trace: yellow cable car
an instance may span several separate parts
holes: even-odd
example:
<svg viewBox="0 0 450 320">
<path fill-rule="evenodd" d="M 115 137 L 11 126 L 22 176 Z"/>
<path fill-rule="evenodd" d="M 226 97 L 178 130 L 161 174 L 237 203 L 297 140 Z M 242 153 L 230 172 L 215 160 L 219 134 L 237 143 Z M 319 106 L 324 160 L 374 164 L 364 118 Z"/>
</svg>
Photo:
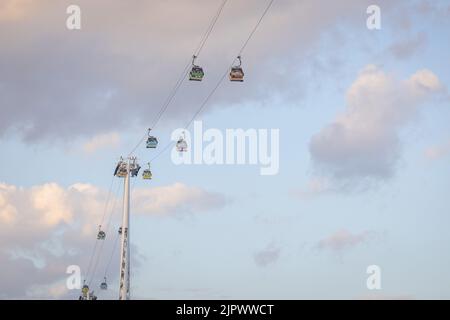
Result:
<svg viewBox="0 0 450 320">
<path fill-rule="evenodd" d="M 148 163 L 149 167 L 149 168 L 144 170 L 142 176 L 143 179 L 147 180 L 151 180 L 152 178 L 152 173 L 150 169 L 150 163 Z"/>
</svg>

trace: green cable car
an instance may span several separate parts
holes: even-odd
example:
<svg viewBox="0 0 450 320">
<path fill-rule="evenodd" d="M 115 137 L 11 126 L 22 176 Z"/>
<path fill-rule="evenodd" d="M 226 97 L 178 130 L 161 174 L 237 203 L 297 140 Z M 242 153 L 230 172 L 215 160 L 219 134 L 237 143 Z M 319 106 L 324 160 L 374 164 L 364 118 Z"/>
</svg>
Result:
<svg viewBox="0 0 450 320">
<path fill-rule="evenodd" d="M 196 65 L 195 64 L 195 59 L 197 58 L 194 54 L 192 64 L 192 68 L 189 74 L 189 80 L 194 81 L 202 81 L 202 80 L 204 76 L 204 72 L 202 68 L 200 66 Z"/>
</svg>

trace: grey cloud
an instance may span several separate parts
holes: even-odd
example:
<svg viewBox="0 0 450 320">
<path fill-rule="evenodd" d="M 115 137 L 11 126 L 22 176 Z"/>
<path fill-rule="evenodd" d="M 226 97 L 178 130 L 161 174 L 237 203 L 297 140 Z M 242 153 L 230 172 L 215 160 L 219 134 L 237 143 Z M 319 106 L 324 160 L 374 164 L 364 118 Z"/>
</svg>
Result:
<svg viewBox="0 0 450 320">
<path fill-rule="evenodd" d="M 142 1 L 131 4 L 120 1 L 76 1 L 82 10 L 82 31 L 68 31 L 65 27 L 66 7 L 73 2 L 67 0 L 30 2 L 21 0 L 7 0 L 13 4 L 14 13 L 3 10 L 0 16 L 0 136 L 10 132 L 17 133 L 29 141 L 48 139 L 69 141 L 73 138 L 120 130 L 126 127 L 144 128 L 149 126 L 180 73 L 182 67 L 186 64 L 218 5 L 219 1 Z M 271 94 L 295 98 L 296 86 L 291 85 L 298 75 L 293 70 L 300 70 L 302 59 L 321 34 L 346 17 L 348 23 L 361 23 L 369 1 L 326 2 L 289 0 L 276 2 L 245 52 L 243 56 L 247 80 L 242 86 L 225 83 L 208 108 L 231 105 L 246 100 L 269 104 Z M 206 68 L 205 82 L 199 83 L 185 83 L 163 121 L 180 126 L 198 107 L 234 57 L 265 7 L 262 1 L 253 0 L 228 3 L 198 62 Z"/>
<path fill-rule="evenodd" d="M 275 246 L 275 245 L 271 244 L 262 250 L 254 254 L 254 260 L 257 265 L 261 267 L 265 267 L 276 262 L 279 258 L 281 253 L 281 248 Z"/>
<path fill-rule="evenodd" d="M 0 183 L 0 264 L 2 268 L 0 275 L 0 299 L 74 299 L 80 294 L 78 290 L 67 290 L 65 283 L 68 276 L 65 271 L 69 265 L 80 265 L 82 275 L 86 276 L 87 269 L 95 241 L 98 224 L 102 218 L 106 192 L 91 185 L 76 184 L 68 188 L 63 188 L 53 183 L 26 188 L 22 188 Z M 92 263 L 88 280 L 92 280 L 91 286 L 97 293 L 112 252 L 115 252 L 107 276 L 113 288 L 117 278 L 116 261 L 118 261 L 118 250 L 113 251 L 114 241 L 117 236 L 120 215 L 116 213 L 111 217 L 111 206 L 103 225 L 107 235 L 105 242 L 97 246 L 97 254 Z M 133 256 L 132 263 L 135 270 L 139 269 L 144 258 L 140 253 L 139 248 L 132 245 Z M 102 293 L 102 298 L 114 298 L 107 293 Z M 108 228 L 105 223 L 111 218 Z M 116 211 L 120 211 L 120 206 L 116 206 Z M 96 272 L 94 277 L 93 271 L 95 267 Z M 101 246 L 101 255 L 98 254 Z"/>
<path fill-rule="evenodd" d="M 410 57 L 425 47 L 427 41 L 426 34 L 421 33 L 413 37 L 406 39 L 399 40 L 399 41 L 392 44 L 389 50 L 397 59 L 405 59 Z"/>
<path fill-rule="evenodd" d="M 27 188 L 0 183 L 0 264 L 2 268 L 0 275 L 0 298 L 33 299 L 76 299 L 79 291 L 66 290 L 65 283 L 67 278 L 66 269 L 69 265 L 80 265 L 82 276 L 86 275 L 96 237 L 97 227 L 102 222 L 107 194 L 104 190 L 89 184 L 77 183 L 65 189 L 54 182 Z M 182 184 L 175 184 L 170 186 L 155 188 L 150 193 L 145 190 L 134 190 L 137 197 L 134 210 L 142 214 L 146 214 L 202 211 L 220 208 L 225 202 L 220 194 L 206 192 L 202 189 L 189 187 Z M 107 232 L 106 241 L 97 244 L 97 254 L 92 262 L 88 280 L 92 280 L 91 286 L 102 299 L 114 299 L 114 286 L 117 282 L 117 265 L 119 258 L 118 247 L 113 250 L 120 220 L 120 199 L 113 196 L 107 209 L 107 213 L 103 221 L 103 229 Z M 132 260 L 133 268 L 137 273 L 145 258 L 137 247 L 132 245 Z M 112 290 L 100 293 L 98 287 L 113 252 L 112 263 L 109 267 L 107 276 Z M 151 205 L 144 200 L 150 200 Z M 92 271 L 95 267 L 95 277 Z"/>
</svg>

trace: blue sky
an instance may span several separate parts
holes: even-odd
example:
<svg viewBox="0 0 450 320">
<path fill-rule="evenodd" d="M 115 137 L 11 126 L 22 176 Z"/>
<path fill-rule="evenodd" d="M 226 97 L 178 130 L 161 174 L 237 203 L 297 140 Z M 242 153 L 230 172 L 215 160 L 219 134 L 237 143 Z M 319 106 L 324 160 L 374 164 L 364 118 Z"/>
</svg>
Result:
<svg viewBox="0 0 450 320">
<path fill-rule="evenodd" d="M 199 117 L 205 128 L 230 129 L 280 129 L 280 170 L 276 176 L 261 176 L 256 165 L 173 165 L 168 151 L 152 163 L 153 181 L 138 179 L 132 184 L 138 195 L 133 199 L 131 225 L 133 261 L 132 294 L 134 298 L 169 299 L 213 298 L 266 299 L 450 298 L 449 201 L 450 114 L 448 88 L 450 81 L 448 56 L 450 4 L 446 1 L 380 1 L 382 30 L 366 29 L 366 1 L 347 1 L 327 7 L 319 2 L 276 1 L 243 55 L 246 78 L 244 84 L 223 83 Z M 0 55 L 12 60 L 0 64 L 0 85 L 9 91 L 0 101 L 1 113 L 0 147 L 4 150 L 0 172 L 0 218 L 5 219 L 13 212 L 10 231 L 1 239 L 0 258 L 10 271 L 0 272 L 0 279 L 7 284 L 1 298 L 71 298 L 79 293 L 64 290 L 65 265 L 87 264 L 117 159 L 131 149 L 144 132 L 172 86 L 201 33 L 221 2 L 189 1 L 189 5 L 174 1 L 143 4 L 123 11 L 118 3 L 111 4 L 110 17 L 122 14 L 123 29 L 102 16 L 102 5 L 79 1 L 86 22 L 75 36 L 64 29 L 65 4 L 48 1 L 36 6 L 10 0 L 10 6 L 0 7 L 1 40 Z M 210 91 L 265 7 L 258 0 L 244 5 L 230 0 L 202 53 L 204 65 L 210 66 L 203 83 L 184 83 L 155 131 L 163 148 L 174 129 L 183 126 Z M 330 124 L 339 124 L 341 115 L 349 135 L 364 136 L 367 128 L 351 127 L 355 115 L 382 132 L 373 138 L 325 136 Z M 382 290 L 366 289 L 366 267 L 375 264 L 382 269 Z M 116 299 L 118 262 L 117 254 L 107 272 L 111 290 L 98 296 Z M 112 248 L 113 237 L 107 237 L 95 283 L 100 281 Z M 156 153 L 141 146 L 136 153 L 143 165 Z M 200 10 L 202 18 L 194 22 L 182 17 L 183 10 Z M 88 151 L 85 145 L 103 134 L 106 142 Z M 56 255 L 41 245 L 53 238 L 52 246 L 63 248 Z M 16 41 L 6 38 L 6 30 L 17 27 L 19 36 Z M 374 152 L 375 171 L 365 171 L 372 163 L 364 154 Z M 41 203 L 37 197 L 47 184 L 53 184 Z M 51 62 L 63 58 L 72 48 L 75 53 L 67 56 L 67 65 Z M 344 158 L 334 153 L 334 147 L 350 151 Z M 22 281 L 14 270 L 27 270 L 29 275 Z M 45 41 L 60 41 L 60 47 L 45 47 Z M 21 222 L 36 219 L 37 229 Z M 19 232 L 30 232 L 26 240 L 17 239 Z M 108 91 L 115 92 L 110 100 L 101 98 Z M 28 265 L 39 260 L 45 261 L 43 267 Z M 149 21 L 139 12 L 149 9 Z M 123 181 L 117 179 L 112 187 L 115 191 Z M 29 25 L 38 22 L 40 27 L 32 31 Z M 36 67 L 36 56 L 40 57 L 43 66 Z M 174 27 L 162 23 L 171 17 Z M 387 120 L 378 123 L 371 115 Z M 112 226 L 119 227 L 119 221 L 112 219 Z M 71 187 L 81 183 L 88 188 Z M 390 112 L 398 106 L 400 114 Z M 23 71 L 24 62 L 31 66 Z M 357 92 L 354 100 L 349 92 Z"/>
</svg>

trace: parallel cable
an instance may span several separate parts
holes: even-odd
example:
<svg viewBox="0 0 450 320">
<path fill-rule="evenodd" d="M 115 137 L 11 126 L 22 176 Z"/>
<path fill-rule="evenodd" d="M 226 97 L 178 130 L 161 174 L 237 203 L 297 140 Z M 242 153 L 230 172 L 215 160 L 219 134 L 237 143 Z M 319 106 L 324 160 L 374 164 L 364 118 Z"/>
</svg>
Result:
<svg viewBox="0 0 450 320">
<path fill-rule="evenodd" d="M 117 244 L 118 242 L 119 237 L 120 239 L 120 235 L 117 231 L 117 234 L 114 243 L 112 251 L 108 262 L 106 266 L 104 274 L 104 278 L 108 277 L 107 276 L 107 273 L 112 262 L 112 260 L 116 251 Z"/>
<path fill-rule="evenodd" d="M 172 90 L 159 111 L 152 125 L 152 129 L 157 125 L 168 107 L 173 100 L 186 77 L 191 63 L 186 65 Z M 213 18 L 199 44 L 193 54 L 198 57 L 206 43 L 225 5 L 228 0 L 223 0 L 223 1 L 216 14 Z M 185 127 L 186 130 L 205 107 L 211 98 L 217 90 L 229 72 L 229 67 L 224 74 L 220 78 L 217 83 L 194 114 Z M 245 49 L 269 10 L 275 0 L 270 0 L 266 8 L 248 37 L 239 51 L 238 56 L 240 56 Z M 118 241 L 119 235 L 117 235 L 114 244 L 113 251 L 106 267 L 104 275 L 106 276 L 109 266 L 111 263 Z M 102 242 L 98 256 L 94 265 L 93 274 L 89 283 L 90 284 L 95 276 L 95 273 L 104 242 Z M 88 271 L 87 275 L 88 275 L 94 258 L 98 242 L 97 240 L 96 242 L 89 261 Z M 154 157 L 149 161 L 151 162 L 164 153 L 174 142 L 168 144 Z M 104 213 L 101 222 L 102 225 L 106 214 L 113 182 L 113 180 L 110 187 Z M 146 140 L 147 133 L 130 152 L 129 157 Z M 116 198 L 113 207 L 113 211 L 108 222 L 108 230 L 115 207 Z M 230 67 L 232 67 L 236 60 L 235 58 Z"/>
<path fill-rule="evenodd" d="M 200 112 L 204 109 L 210 99 L 214 94 L 217 90 L 227 75 L 230 69 L 234 64 L 237 58 L 235 58 L 230 66 L 220 78 L 215 86 L 200 106 L 198 110 L 194 114 L 194 115 L 187 124 L 184 128 L 186 130 L 196 118 Z M 263 13 L 250 33 L 248 37 L 239 51 L 237 56 L 240 56 L 244 51 L 253 36 L 262 22 L 272 5 L 275 0 L 270 0 L 268 4 Z M 171 146 L 176 142 L 171 141 L 157 154 L 149 161 L 152 162 L 160 156 Z"/>
<path fill-rule="evenodd" d="M 186 78 L 189 71 L 189 67 L 192 65 L 190 59 L 180 76 L 178 80 L 176 85 L 172 91 L 172 94 L 170 95 L 161 109 L 151 127 L 152 128 L 156 127 L 156 126 L 169 105 L 172 101 L 183 82 Z M 218 11 L 210 24 L 209 28 L 208 28 L 198 46 L 194 52 L 194 56 L 198 58 L 210 35 L 215 25 L 218 20 L 223 9 L 228 0 L 223 0 L 223 1 Z"/>
<path fill-rule="evenodd" d="M 109 203 L 111 192 L 113 187 L 114 179 L 114 175 L 111 181 L 107 197 L 104 208 L 102 217 L 99 225 L 101 226 L 103 223 L 107 210 L 107 208 Z M 86 274 L 86 279 L 88 279 L 91 269 L 93 259 L 94 259 L 98 243 L 98 239 L 96 239 L 92 252 L 90 257 Z"/>
<path fill-rule="evenodd" d="M 104 208 L 102 218 L 100 222 L 99 226 L 102 226 L 107 212 L 107 208 L 109 203 L 112 190 L 114 181 L 114 175 L 111 180 L 111 182 L 108 193 L 106 202 Z"/>
<path fill-rule="evenodd" d="M 94 259 L 95 252 L 98 244 L 98 241 L 96 240 L 90 257 L 88 266 L 87 271 L 85 275 L 85 280 L 87 280 L 89 276 L 90 271 L 93 259 Z"/>
<path fill-rule="evenodd" d="M 116 206 L 117 200 L 119 197 L 119 189 L 120 185 L 119 183 L 115 194 L 116 196 L 114 200 L 113 207 L 107 223 L 106 230 L 105 229 L 106 234 L 108 234 L 111 222 L 115 212 L 118 212 L 115 210 Z"/>
<path fill-rule="evenodd" d="M 203 37 L 203 39 L 200 43 L 196 50 L 194 51 L 194 55 L 198 57 L 203 48 L 207 41 L 214 27 L 222 12 L 224 7 L 228 0 L 223 0 L 222 4 L 221 5 L 218 10 L 218 11 L 210 24 L 210 26 Z"/>
<path fill-rule="evenodd" d="M 96 257 L 93 269 L 91 278 L 88 283 L 89 287 L 95 277 L 98 264 L 102 253 L 105 240 L 102 240 L 98 253 Z M 107 225 L 108 225 L 108 227 L 105 231 L 107 235 L 108 234 L 109 228 L 110 223 L 115 211 L 116 206 L 117 202 L 119 188 L 118 186 L 116 193 L 116 197 L 115 197 L 111 211 L 111 213 L 109 217 Z M 117 185 L 120 186 L 120 185 L 121 184 Z"/>
<path fill-rule="evenodd" d="M 189 71 L 189 67 L 191 66 L 191 60 L 188 61 L 190 62 L 186 65 L 172 90 L 161 107 L 151 127 L 153 129 L 158 123 L 170 104 L 173 100 L 182 84 L 186 78 Z M 198 57 L 199 56 L 215 26 L 222 12 L 224 7 L 228 0 L 223 0 L 217 12 L 210 23 L 206 31 L 197 47 L 194 51 L 194 56 Z M 129 152 L 128 156 L 131 156 L 147 138 L 147 134 L 145 134 L 139 141 L 131 151 Z"/>
<path fill-rule="evenodd" d="M 104 278 L 105 278 L 115 252 L 120 234 L 118 232 L 117 234 L 114 243 L 111 255 L 110 257 L 104 273 Z M 115 210 L 117 202 L 119 190 L 119 188 L 117 188 L 116 193 L 116 198 L 115 198 L 111 214 L 109 219 L 108 222 L 106 230 L 108 235 L 110 225 L 112 220 L 112 218 L 117 210 Z M 133 181 L 132 179 L 131 191 L 131 195 L 134 189 L 135 183 L 134 179 Z M 95 265 L 94 272 L 94 273 L 89 284 L 94 280 L 96 267 Z M 101 254 L 102 245 L 99 253 Z M 96 264 L 98 264 L 98 260 L 97 258 Z"/>
</svg>

